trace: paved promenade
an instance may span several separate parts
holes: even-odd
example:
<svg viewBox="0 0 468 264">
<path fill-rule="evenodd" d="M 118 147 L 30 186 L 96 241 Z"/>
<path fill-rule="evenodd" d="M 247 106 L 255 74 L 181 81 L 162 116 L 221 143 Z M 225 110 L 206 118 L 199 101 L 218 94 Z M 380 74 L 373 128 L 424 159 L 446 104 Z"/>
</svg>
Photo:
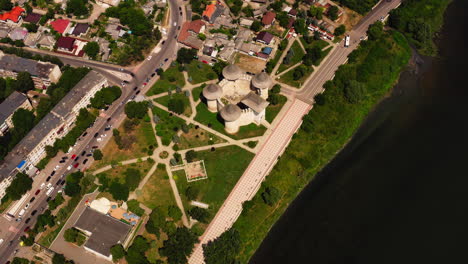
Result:
<svg viewBox="0 0 468 264">
<path fill-rule="evenodd" d="M 201 243 L 196 245 L 194 252 L 189 260 L 189 264 L 200 264 L 204 262 L 202 245 L 216 238 L 232 226 L 242 211 L 242 203 L 252 198 L 260 187 L 262 182 L 276 163 L 278 156 L 282 154 L 294 134 L 302 123 L 303 116 L 310 110 L 311 106 L 303 101 L 295 99 L 289 108 L 269 137 L 261 147 L 261 148 L 229 195 L 201 238 Z"/>
</svg>

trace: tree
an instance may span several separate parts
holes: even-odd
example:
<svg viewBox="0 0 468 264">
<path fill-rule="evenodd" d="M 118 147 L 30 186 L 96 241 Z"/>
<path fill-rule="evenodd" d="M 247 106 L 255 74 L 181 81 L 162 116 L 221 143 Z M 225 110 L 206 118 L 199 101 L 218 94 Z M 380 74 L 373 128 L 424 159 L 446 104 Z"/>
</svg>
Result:
<svg viewBox="0 0 468 264">
<path fill-rule="evenodd" d="M 126 258 L 128 264 L 149 264 L 149 262 L 145 255 L 145 252 L 150 248 L 150 244 L 149 243 L 145 238 L 140 235 L 135 238 L 135 239 L 132 244 L 129 248 L 126 255 L 125 256 L 125 260 Z"/>
<path fill-rule="evenodd" d="M 168 102 L 168 107 L 169 111 L 170 111 L 174 112 L 178 114 L 182 114 L 184 112 L 185 108 L 185 103 L 183 99 L 181 98 L 171 98 Z"/>
<path fill-rule="evenodd" d="M 141 174 L 139 170 L 132 168 L 128 168 L 125 172 L 125 182 L 126 186 L 128 186 L 129 191 L 134 191 L 138 186 L 141 179 Z"/>
<path fill-rule="evenodd" d="M 335 29 L 334 34 L 335 36 L 339 36 L 343 35 L 346 31 L 346 29 L 345 25 L 342 24 L 336 28 Z"/>
<path fill-rule="evenodd" d="M 86 0 L 70 0 L 67 2 L 66 13 L 68 14 L 72 14 L 76 16 L 88 15 L 89 11 L 86 5 L 88 1 Z"/>
<path fill-rule="evenodd" d="M 103 156 L 102 152 L 98 149 L 96 149 L 93 154 L 93 158 L 96 160 L 102 160 Z"/>
<path fill-rule="evenodd" d="M 193 161 L 197 158 L 197 154 L 194 150 L 190 150 L 186 152 L 186 159 L 188 163 L 189 161 L 189 163 Z"/>
<path fill-rule="evenodd" d="M 148 103 L 144 101 L 143 102 L 139 102 L 131 101 L 125 105 L 125 112 L 128 118 L 135 118 L 142 119 L 147 113 Z"/>
<path fill-rule="evenodd" d="M 62 194 L 57 194 L 55 198 L 54 199 L 49 201 L 48 203 L 50 211 L 55 209 L 65 201 L 65 200 Z"/>
<path fill-rule="evenodd" d="M 199 192 L 199 189 L 197 187 L 193 186 L 188 186 L 185 192 L 185 194 L 187 197 L 187 199 L 192 200 L 196 200 L 198 196 Z"/>
<path fill-rule="evenodd" d="M 186 227 L 178 227 L 174 233 L 169 235 L 169 239 L 164 241 L 163 247 L 160 249 L 160 253 L 168 258 L 168 264 L 183 264 L 187 262 L 187 256 L 189 256 L 193 250 L 194 244 L 197 240 L 197 236 L 193 233 Z"/>
<path fill-rule="evenodd" d="M 21 109 L 16 110 L 13 115 L 12 120 L 14 127 L 15 132 L 16 132 L 22 137 L 26 136 L 26 134 L 30 131 L 31 131 L 35 124 L 35 117 L 32 111 L 27 110 L 23 108 L 19 108 Z"/>
<path fill-rule="evenodd" d="M 197 207 L 193 207 L 193 208 L 189 210 L 188 214 L 193 218 L 197 220 L 202 223 L 207 223 L 209 219 L 210 215 L 208 211 L 208 210 L 201 208 Z"/>
<path fill-rule="evenodd" d="M 351 80 L 345 87 L 344 93 L 346 98 L 349 102 L 354 104 L 359 102 L 365 97 L 366 89 L 366 85 L 355 80 Z"/>
<path fill-rule="evenodd" d="M 272 206 L 278 201 L 281 195 L 279 191 L 279 190 L 274 187 L 270 186 L 269 186 L 265 188 L 266 189 L 262 192 L 261 196 L 263 200 L 267 205 Z"/>
<path fill-rule="evenodd" d="M 168 208 L 168 213 L 169 217 L 171 217 L 174 221 L 178 221 L 182 217 L 182 213 L 178 207 L 173 205 L 169 205 Z"/>
<path fill-rule="evenodd" d="M 178 50 L 177 55 L 177 62 L 181 63 L 182 64 L 189 64 L 195 57 L 197 53 L 198 52 L 194 49 L 182 48 Z"/>
<path fill-rule="evenodd" d="M 117 181 L 113 181 L 110 185 L 109 187 L 109 191 L 115 200 L 120 200 L 124 201 L 128 199 L 129 193 L 129 188 L 126 184 L 122 184 Z"/>
<path fill-rule="evenodd" d="M 306 51 L 306 53 L 303 58 L 303 62 L 305 66 L 317 65 L 322 57 L 322 51 L 320 47 L 318 46 L 313 46 L 312 48 L 308 48 Z"/>
<path fill-rule="evenodd" d="M 117 244 L 113 246 L 110 249 L 111 254 L 114 262 L 115 262 L 121 259 L 125 256 L 126 253 L 125 250 L 121 244 Z"/>
<path fill-rule="evenodd" d="M 284 50 L 287 46 L 288 44 L 288 40 L 286 39 L 282 39 L 278 46 L 279 51 L 280 50 Z"/>
<path fill-rule="evenodd" d="M 286 12 L 283 11 L 278 13 L 277 12 L 276 19 L 281 27 L 286 28 L 288 26 L 290 18 Z"/>
<path fill-rule="evenodd" d="M 322 20 L 323 16 L 323 8 L 321 7 L 311 6 L 310 10 L 310 14 L 313 18 L 314 17 L 319 20 Z"/>
<path fill-rule="evenodd" d="M 376 40 L 381 38 L 383 34 L 383 23 L 380 21 L 378 21 L 373 24 L 369 26 L 367 33 L 369 40 Z"/>
<path fill-rule="evenodd" d="M 208 243 L 203 245 L 203 251 L 206 264 L 216 264 L 235 263 L 235 258 L 239 255 L 240 251 L 240 237 L 239 233 L 236 229 L 232 228 L 222 233 L 219 237 L 214 240 L 209 241 Z"/>
<path fill-rule="evenodd" d="M 307 66 L 301 65 L 300 65 L 294 69 L 293 74 L 293 78 L 294 80 L 298 80 L 302 78 L 305 75 L 306 71 L 305 67 Z"/>
<path fill-rule="evenodd" d="M 23 194 L 24 194 L 32 188 L 32 186 L 33 180 L 27 175 L 23 173 L 18 173 L 15 177 L 11 183 L 7 188 L 5 192 L 6 192 L 5 198 L 12 200 L 17 200 L 21 198 Z"/>
<path fill-rule="evenodd" d="M 28 72 L 19 72 L 14 83 L 14 89 L 17 91 L 22 92 L 26 92 L 35 88 L 34 83 L 34 81 L 33 81 L 30 73 Z"/>
<path fill-rule="evenodd" d="M 117 86 L 109 86 L 111 87 L 106 87 L 98 91 L 90 101 L 92 107 L 99 109 L 103 109 L 107 106 L 111 104 L 121 96 L 122 92 L 121 88 Z"/>
<path fill-rule="evenodd" d="M 308 30 L 307 25 L 305 19 L 299 18 L 294 23 L 294 27 L 297 33 L 303 35 L 307 34 Z"/>
<path fill-rule="evenodd" d="M 271 92 L 273 94 L 279 94 L 281 91 L 281 86 L 280 84 L 276 84 L 272 87 Z"/>
<path fill-rule="evenodd" d="M 11 0 L 0 0 L 0 9 L 5 11 L 9 11 L 13 8 L 13 4 L 12 4 Z"/>
<path fill-rule="evenodd" d="M 55 217 L 52 215 L 50 210 L 48 208 L 45 212 L 38 216 L 37 221 L 34 228 L 36 231 L 40 232 L 44 231 L 46 226 L 53 227 L 55 224 Z"/>
<path fill-rule="evenodd" d="M 242 9 L 242 12 L 246 15 L 244 16 L 250 17 L 254 17 L 254 12 L 252 11 L 254 11 L 250 5 L 248 5 Z"/>
<path fill-rule="evenodd" d="M 95 59 L 98 54 L 100 50 L 99 44 L 97 42 L 93 41 L 89 42 L 83 47 L 84 52 L 90 57 L 90 58 Z"/>
<path fill-rule="evenodd" d="M 79 234 L 79 231 L 77 229 L 73 228 L 70 228 L 66 230 L 65 229 L 64 236 L 65 241 L 72 243 L 76 242 L 77 238 Z"/>
<path fill-rule="evenodd" d="M 332 21 L 334 21 L 338 18 L 338 14 L 339 10 L 337 6 L 332 5 L 328 10 L 327 15 Z"/>
<path fill-rule="evenodd" d="M 262 29 L 262 25 L 260 21 L 256 20 L 251 24 L 250 29 L 253 31 L 258 32 Z"/>
<path fill-rule="evenodd" d="M 159 207 L 154 208 L 151 213 L 145 227 L 148 232 L 154 234 L 159 235 L 159 230 L 164 227 L 165 223 L 166 223 L 165 218 L 165 212 L 162 207 L 158 206 Z"/>
<path fill-rule="evenodd" d="M 17 257 L 16 257 L 12 260 L 11 264 L 28 264 L 30 263 L 28 259 Z"/>
<path fill-rule="evenodd" d="M 52 264 L 73 264 L 75 263 L 71 260 L 67 260 L 64 255 L 56 253 L 55 253 L 52 259 Z"/>
</svg>

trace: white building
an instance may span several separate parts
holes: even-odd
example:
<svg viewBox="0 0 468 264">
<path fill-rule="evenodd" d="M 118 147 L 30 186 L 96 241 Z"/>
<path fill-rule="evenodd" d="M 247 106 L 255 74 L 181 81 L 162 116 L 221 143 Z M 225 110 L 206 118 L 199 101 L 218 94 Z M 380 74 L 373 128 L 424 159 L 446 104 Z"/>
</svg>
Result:
<svg viewBox="0 0 468 264">
<path fill-rule="evenodd" d="M 85 108 L 90 103 L 90 99 L 102 88 L 108 85 L 107 79 L 95 71 L 90 71 L 82 80 L 76 84 L 70 92 L 52 109 L 50 113 L 43 118 L 15 147 L 5 158 L 0 165 L 0 199 L 5 195 L 5 191 L 12 179 L 19 171 L 31 175 L 37 171 L 35 167 L 40 160 L 46 156 L 45 147 L 54 144 L 55 140 L 65 136 L 73 126 L 80 109 Z"/>
<path fill-rule="evenodd" d="M 265 118 L 265 110 L 269 103 L 266 99 L 268 98 L 268 90 L 272 87 L 273 83 L 269 75 L 263 72 L 252 77 L 235 65 L 229 65 L 223 69 L 223 75 L 224 79 L 218 84 L 211 84 L 205 87 L 202 92 L 203 96 L 206 101 L 209 111 L 214 112 L 219 112 L 225 123 L 225 128 L 228 133 L 236 133 L 240 126 L 244 126 L 253 123 L 260 125 Z"/>
</svg>

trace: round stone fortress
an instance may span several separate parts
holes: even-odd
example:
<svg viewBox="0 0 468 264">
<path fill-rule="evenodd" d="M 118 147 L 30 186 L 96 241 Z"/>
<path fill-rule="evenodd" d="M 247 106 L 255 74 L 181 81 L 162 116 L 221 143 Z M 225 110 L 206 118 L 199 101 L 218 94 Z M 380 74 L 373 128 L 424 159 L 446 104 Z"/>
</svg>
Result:
<svg viewBox="0 0 468 264">
<path fill-rule="evenodd" d="M 206 101 L 209 111 L 214 112 L 219 112 L 225 123 L 225 130 L 229 133 L 234 133 L 238 132 L 240 126 L 244 126 L 253 123 L 260 125 L 265 118 L 265 110 L 269 103 L 266 99 L 268 98 L 268 90 L 272 88 L 273 82 L 268 74 L 263 72 L 253 76 L 247 74 L 236 65 L 231 64 L 225 67 L 222 72 L 224 79 L 218 84 L 211 84 L 205 87 L 202 93 Z"/>
</svg>

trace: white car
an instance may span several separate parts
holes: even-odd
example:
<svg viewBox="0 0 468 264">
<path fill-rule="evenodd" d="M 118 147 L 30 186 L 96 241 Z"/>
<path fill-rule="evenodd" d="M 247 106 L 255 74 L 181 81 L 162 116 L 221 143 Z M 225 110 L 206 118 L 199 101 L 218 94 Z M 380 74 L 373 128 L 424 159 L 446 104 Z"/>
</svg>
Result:
<svg viewBox="0 0 468 264">
<path fill-rule="evenodd" d="M 0 239 L 0 245 L 3 244 L 4 240 L 5 239 Z"/>
<path fill-rule="evenodd" d="M 24 208 L 26 210 L 28 207 L 29 209 L 30 204 L 31 203 L 27 203 Z"/>
<path fill-rule="evenodd" d="M 67 168 L 67 170 L 71 170 L 72 166 L 70 164 Z"/>
<path fill-rule="evenodd" d="M 101 137 L 106 137 L 107 135 L 106 134 L 102 134 Z"/>
<path fill-rule="evenodd" d="M 45 183 L 43 183 L 40 185 L 40 189 L 43 189 L 45 185 Z"/>
<path fill-rule="evenodd" d="M 97 140 L 98 142 L 102 141 L 102 138 L 98 138 Z"/>
<path fill-rule="evenodd" d="M 46 188 L 49 189 L 52 187 L 52 184 L 50 183 L 49 182 Z"/>
<path fill-rule="evenodd" d="M 151 54 L 147 59 L 147 60 L 151 60 L 152 58 Z"/>
</svg>

